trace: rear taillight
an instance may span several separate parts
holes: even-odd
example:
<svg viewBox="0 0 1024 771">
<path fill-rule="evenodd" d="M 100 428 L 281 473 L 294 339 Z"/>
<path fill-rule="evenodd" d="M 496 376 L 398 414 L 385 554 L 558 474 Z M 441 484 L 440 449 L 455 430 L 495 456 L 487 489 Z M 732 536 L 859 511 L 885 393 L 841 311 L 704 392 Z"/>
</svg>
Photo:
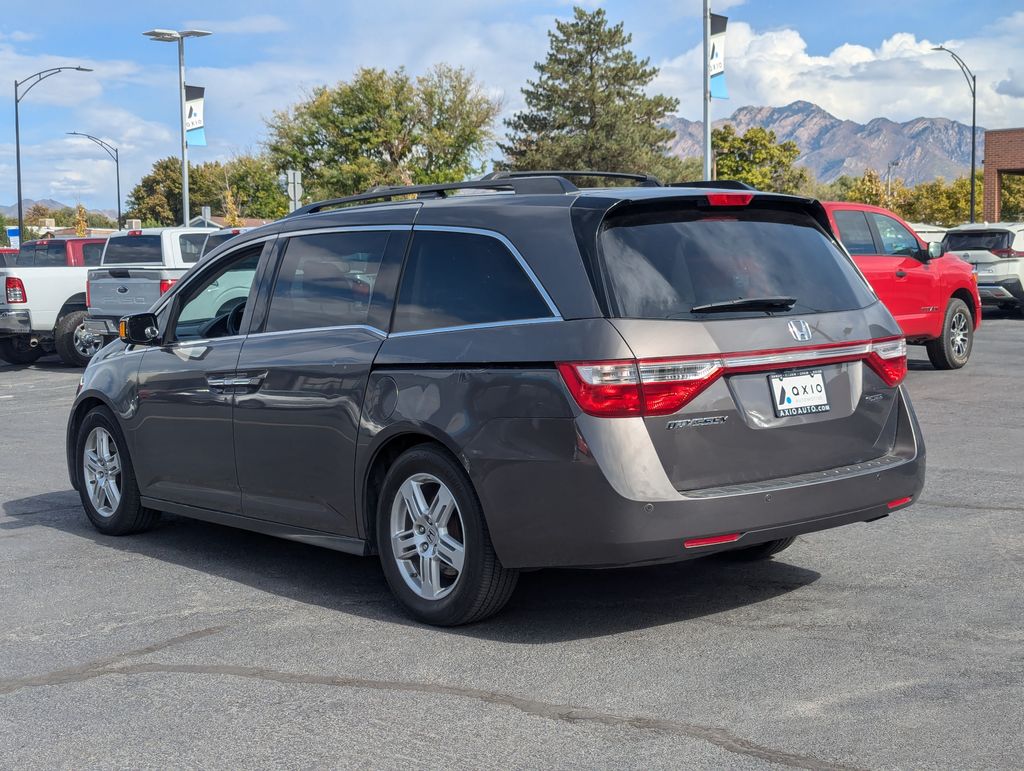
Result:
<svg viewBox="0 0 1024 771">
<path fill-rule="evenodd" d="M 995 256 L 1002 258 L 1024 258 L 1024 252 L 1012 249 L 1013 248 L 1006 248 L 1004 249 L 996 249 L 988 250 Z"/>
<path fill-rule="evenodd" d="M 178 279 L 160 279 L 159 290 L 161 295 L 165 293 L 171 289 L 174 285 Z"/>
<path fill-rule="evenodd" d="M 5 286 L 6 302 L 10 304 L 23 303 L 27 303 L 27 297 L 24 285 L 21 279 L 16 277 L 6 277 Z"/>
<path fill-rule="evenodd" d="M 715 193 L 707 195 L 708 204 L 712 206 L 748 206 L 753 199 L 753 193 L 740 193 L 730 192 L 728 193 Z"/>
<path fill-rule="evenodd" d="M 90 283 L 87 279 L 86 287 L 85 300 L 87 309 L 91 307 L 91 300 Z"/>
<path fill-rule="evenodd" d="M 717 379 L 724 369 L 721 359 L 695 360 L 656 360 L 630 360 L 559 363 L 558 368 L 573 397 L 585 413 L 601 417 L 616 417 L 665 415 L 675 413 Z"/>
<path fill-rule="evenodd" d="M 898 385 L 902 382 L 908 372 L 907 355 L 907 346 L 904 338 L 873 342 L 866 362 L 887 385 L 891 387 Z"/>
<path fill-rule="evenodd" d="M 567 387 L 580 408 L 588 414 L 600 417 L 656 416 L 676 413 L 726 373 L 770 372 L 782 369 L 857 361 L 864 361 L 890 388 L 900 384 L 907 373 L 907 350 L 904 338 L 877 341 L 833 344 L 812 347 L 735 353 L 700 358 L 621 360 L 586 362 L 561 362 L 556 365 Z"/>
</svg>

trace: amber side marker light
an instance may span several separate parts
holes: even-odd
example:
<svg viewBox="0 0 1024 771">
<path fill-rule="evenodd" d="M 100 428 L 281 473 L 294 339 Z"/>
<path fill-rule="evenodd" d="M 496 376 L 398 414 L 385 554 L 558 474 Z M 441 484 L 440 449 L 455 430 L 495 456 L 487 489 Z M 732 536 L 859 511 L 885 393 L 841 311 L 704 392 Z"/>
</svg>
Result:
<svg viewBox="0 0 1024 771">
<path fill-rule="evenodd" d="M 123 341 L 127 339 L 127 319 L 121 319 L 118 326 L 119 336 Z"/>
<path fill-rule="evenodd" d="M 684 548 L 693 548 L 716 545 L 727 543 L 736 542 L 741 536 L 740 532 L 739 533 L 729 534 L 709 537 L 695 538 L 684 541 Z"/>
<path fill-rule="evenodd" d="M 913 500 L 912 496 L 908 496 L 890 501 L 887 505 L 888 509 L 892 509 L 908 504 Z"/>
</svg>

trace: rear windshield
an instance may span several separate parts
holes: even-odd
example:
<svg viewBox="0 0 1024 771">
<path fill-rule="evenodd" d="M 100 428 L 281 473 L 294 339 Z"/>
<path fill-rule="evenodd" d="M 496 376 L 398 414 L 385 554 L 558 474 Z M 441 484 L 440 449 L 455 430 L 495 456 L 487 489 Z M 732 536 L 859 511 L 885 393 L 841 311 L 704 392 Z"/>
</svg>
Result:
<svg viewBox="0 0 1024 771">
<path fill-rule="evenodd" d="M 1012 232 L 1004 230 L 995 230 L 991 231 L 976 231 L 953 233 L 947 233 L 943 240 L 943 252 L 953 252 L 973 250 L 997 250 L 1010 248 L 1012 240 Z"/>
<path fill-rule="evenodd" d="M 651 319 L 708 319 L 717 317 L 764 316 L 765 310 L 744 310 L 712 315 L 692 309 L 696 306 L 758 298 L 794 298 L 792 307 L 771 309 L 771 314 L 787 314 L 842 311 L 866 307 L 876 300 L 852 264 L 807 213 L 776 209 L 752 208 L 720 214 L 704 211 L 661 208 L 658 212 L 648 209 L 610 217 L 600 235 L 600 249 L 614 309 L 620 317 Z"/>
<path fill-rule="evenodd" d="M 102 259 L 102 265 L 162 263 L 161 240 L 160 235 L 140 235 L 136 236 L 111 237 L 108 241 Z"/>
<path fill-rule="evenodd" d="M 189 264 L 197 262 L 203 250 L 203 245 L 207 238 L 208 233 L 193 233 L 179 235 L 179 242 L 183 262 Z"/>
<path fill-rule="evenodd" d="M 207 236 L 201 254 L 204 255 L 210 252 L 217 247 L 234 236 L 236 234 L 229 232 L 225 233 L 218 233 Z"/>
<path fill-rule="evenodd" d="M 16 263 L 18 266 L 41 267 L 55 267 L 67 265 L 66 248 L 66 242 L 62 240 L 48 240 L 50 241 L 30 242 L 21 245 Z"/>
</svg>

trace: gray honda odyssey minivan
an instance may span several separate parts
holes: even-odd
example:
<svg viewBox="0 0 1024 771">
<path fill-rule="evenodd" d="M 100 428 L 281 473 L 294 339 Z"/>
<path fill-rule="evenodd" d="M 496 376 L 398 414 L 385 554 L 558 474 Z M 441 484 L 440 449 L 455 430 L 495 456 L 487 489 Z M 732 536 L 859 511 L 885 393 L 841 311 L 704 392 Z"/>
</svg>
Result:
<svg viewBox="0 0 1024 771">
<path fill-rule="evenodd" d="M 924 482 L 924 444 L 902 381 L 908 364 L 901 331 L 832 234 L 823 208 L 811 199 L 756 192 L 732 182 L 666 187 L 641 174 L 635 186 L 578 189 L 563 172 L 507 173 L 459 184 L 388 188 L 308 206 L 278 222 L 238 235 L 197 264 L 151 310 L 121 319 L 121 337 L 100 351 L 86 369 L 68 424 L 67 455 L 71 479 L 95 528 L 112 536 L 142 531 L 167 511 L 361 555 L 377 554 L 395 597 L 418 619 L 442 626 L 474 622 L 498 611 L 512 595 L 519 570 L 554 566 L 605 567 L 671 562 L 726 551 L 743 559 L 769 558 L 804 533 L 883 517 L 915 500 Z"/>
</svg>

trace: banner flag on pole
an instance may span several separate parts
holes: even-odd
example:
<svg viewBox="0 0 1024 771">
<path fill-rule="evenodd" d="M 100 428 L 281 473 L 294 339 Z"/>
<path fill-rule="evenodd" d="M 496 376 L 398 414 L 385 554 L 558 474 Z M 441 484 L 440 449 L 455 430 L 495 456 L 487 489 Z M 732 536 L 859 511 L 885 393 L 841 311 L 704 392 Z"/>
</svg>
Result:
<svg viewBox="0 0 1024 771">
<path fill-rule="evenodd" d="M 727 99 L 728 95 L 724 73 L 725 65 L 725 36 L 728 17 L 716 14 L 710 14 L 710 29 L 709 78 L 710 94 L 712 98 Z"/>
<path fill-rule="evenodd" d="M 189 146 L 207 146 L 204 124 L 204 87 L 185 85 L 186 101 L 185 105 L 186 111 L 185 125 L 186 131 L 186 141 Z"/>
</svg>

